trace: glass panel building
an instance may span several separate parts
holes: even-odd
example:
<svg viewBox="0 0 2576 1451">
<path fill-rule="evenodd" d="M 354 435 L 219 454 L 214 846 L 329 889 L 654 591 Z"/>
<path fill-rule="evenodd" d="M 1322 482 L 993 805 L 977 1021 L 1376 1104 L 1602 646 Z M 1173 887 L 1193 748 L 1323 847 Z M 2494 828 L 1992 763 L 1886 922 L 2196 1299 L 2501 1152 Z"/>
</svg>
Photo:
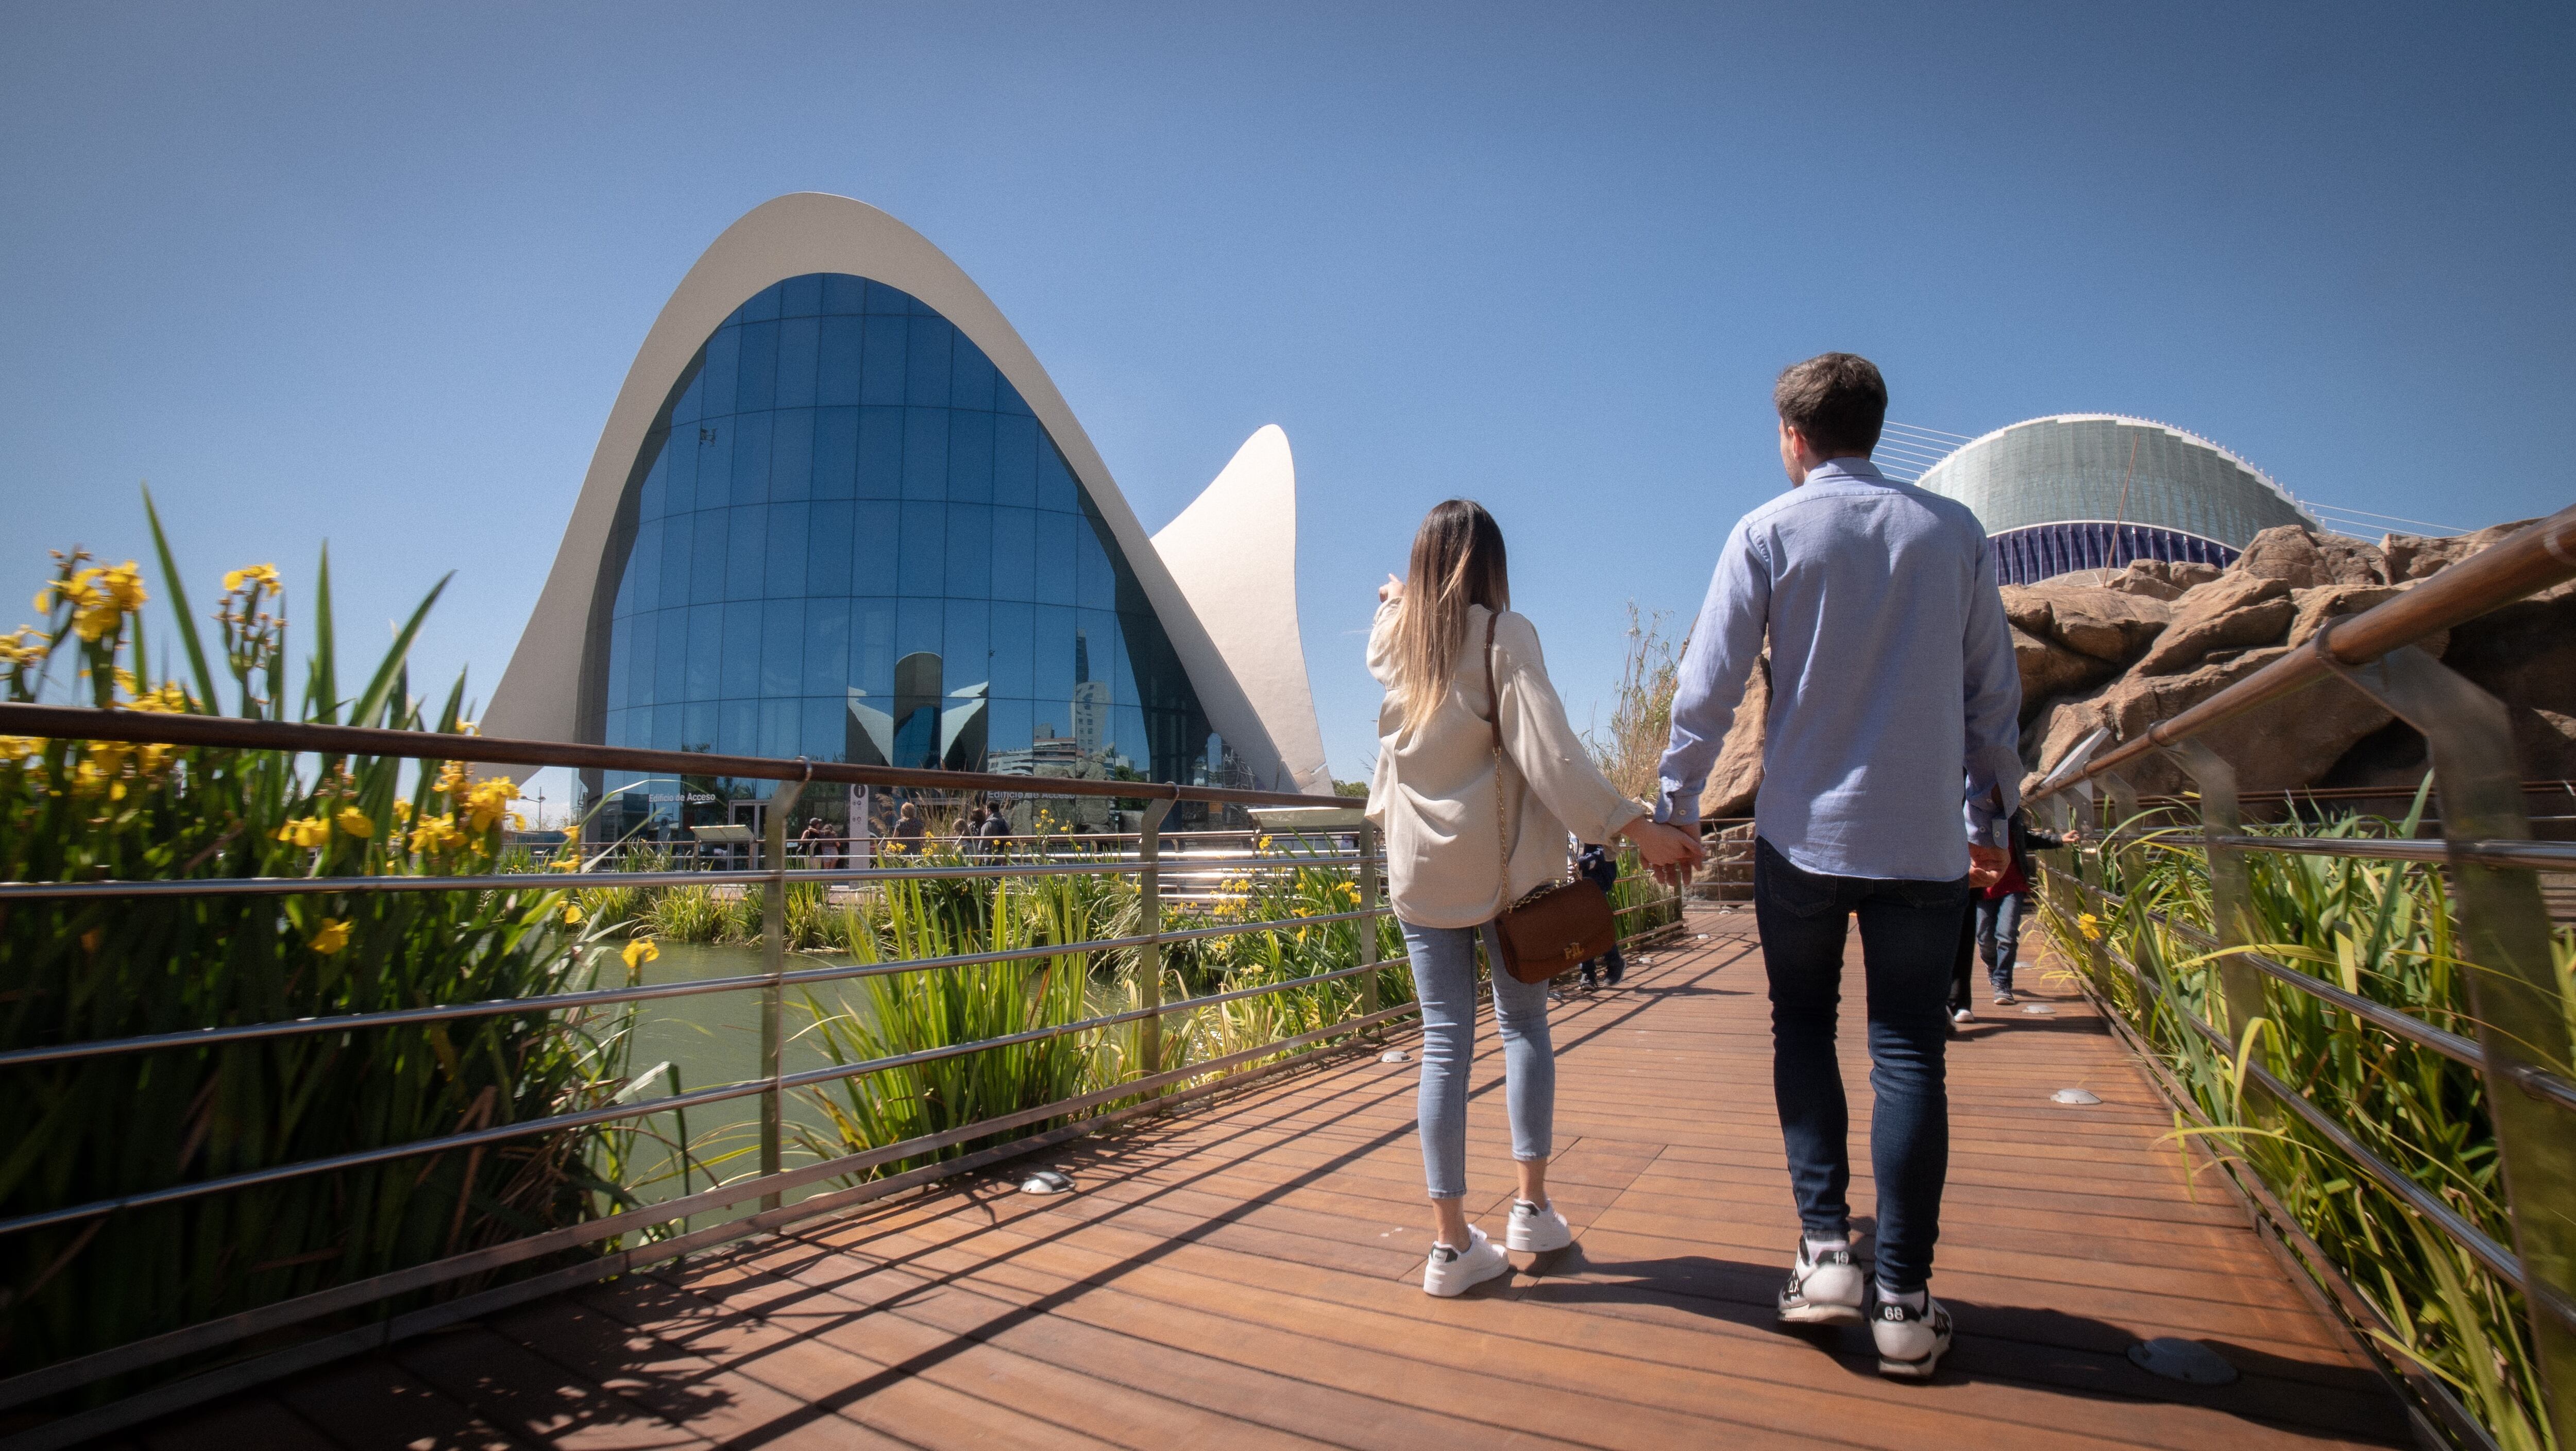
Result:
<svg viewBox="0 0 2576 1451">
<path fill-rule="evenodd" d="M 1924 472 L 1920 486 L 1968 504 L 1996 543 L 2001 583 L 2027 584 L 2077 569 L 2117 569 L 2140 557 L 2227 565 L 2265 527 L 2319 527 L 2278 484 L 2212 442 L 2163 424 L 2108 415 L 2061 415 L 2014 424 L 1962 446 Z"/>
<path fill-rule="evenodd" d="M 1163 536 L 1148 536 L 1043 369 L 987 296 L 929 241 L 883 212 L 850 199 L 803 192 L 765 202 L 725 231 L 688 272 L 647 335 L 611 413 L 536 607 L 482 721 L 489 734 L 660 750 L 1012 775 L 1330 789 L 1295 620 L 1293 468 L 1283 433 L 1263 428 Z M 624 830 L 754 821 L 768 783 L 586 772 L 583 790 Z M 843 819 L 838 790 L 807 793 L 797 813 Z"/>
<path fill-rule="evenodd" d="M 841 274 L 807 274 L 772 285 L 737 308 L 704 344 L 648 435 L 609 555 L 615 576 L 600 703 L 600 738 L 613 745 L 959 770 L 1031 772 L 1042 762 L 1094 764 L 1110 777 L 1205 782 L 1224 759 L 1187 675 L 1122 551 L 1045 428 L 976 344 L 924 303 L 886 284 Z M 640 779 L 609 772 L 607 791 Z"/>
</svg>

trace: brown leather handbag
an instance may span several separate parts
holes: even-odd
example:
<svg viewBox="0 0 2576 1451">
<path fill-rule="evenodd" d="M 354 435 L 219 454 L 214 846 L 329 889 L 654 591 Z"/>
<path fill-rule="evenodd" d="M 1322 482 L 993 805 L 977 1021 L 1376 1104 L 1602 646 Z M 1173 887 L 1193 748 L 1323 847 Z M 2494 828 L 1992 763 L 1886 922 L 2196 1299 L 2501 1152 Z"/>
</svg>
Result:
<svg viewBox="0 0 2576 1451">
<path fill-rule="evenodd" d="M 1536 888 L 1505 909 L 1493 922 L 1506 970 L 1523 983 L 1543 983 L 1609 951 L 1617 940 L 1616 922 L 1603 889 L 1589 879 L 1577 878 Z M 1506 884 L 1509 878 L 1510 859 L 1503 772 L 1506 756 L 1499 721 L 1499 686 L 1494 667 L 1496 612 L 1489 611 L 1485 647 L 1497 812 L 1498 845 Z"/>
</svg>

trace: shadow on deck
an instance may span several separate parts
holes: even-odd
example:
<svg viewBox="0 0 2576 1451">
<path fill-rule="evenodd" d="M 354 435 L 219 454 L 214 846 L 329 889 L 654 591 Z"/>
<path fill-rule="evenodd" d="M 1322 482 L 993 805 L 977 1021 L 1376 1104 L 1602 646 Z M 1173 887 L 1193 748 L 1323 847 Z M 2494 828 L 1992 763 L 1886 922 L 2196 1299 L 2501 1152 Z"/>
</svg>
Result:
<svg viewBox="0 0 2576 1451">
<path fill-rule="evenodd" d="M 1580 1233 L 1575 1247 L 1449 1302 L 1419 1292 L 1426 1215 L 1412 1127 L 1415 1066 L 1350 1060 L 1139 1131 L 1084 1143 L 1049 1160 L 1076 1176 L 1079 1193 L 1039 1199 L 987 1178 L 430 1337 L 141 1430 L 117 1445 L 295 1448 L 1454 1445 L 1646 1447 L 1787 1442 L 1979 1447 L 2407 1444 L 2406 1412 L 2269 1256 L 2221 1186 L 2191 1183 L 2165 1107 L 2079 997 L 2036 982 L 2050 1017 L 1988 1008 L 1949 1058 L 1954 1141 L 1936 1291 L 1955 1313 L 1960 1339 L 1933 1384 L 1897 1385 L 1876 1376 L 1865 1328 L 1789 1333 L 1773 1326 L 1770 1306 L 1796 1233 L 1769 1086 L 1766 997 L 1747 914 L 1693 910 L 1695 939 L 1633 967 L 1627 985 L 1561 1005 L 1555 1198 Z M 1509 1197 L 1498 1047 L 1488 1035 L 1471 1116 L 1472 1213 L 1498 1231 Z M 2153 1377 L 2124 1358 L 2128 1345 L 2154 1335 L 2203 1340 L 2243 1372 L 2234 1385 L 2204 1389 Z M 1843 1067 L 1854 1088 L 1855 1205 L 1868 1206 L 1866 1056 L 1847 1010 Z M 2100 1106 L 2051 1103 L 2062 1087 L 2090 1088 Z"/>
</svg>

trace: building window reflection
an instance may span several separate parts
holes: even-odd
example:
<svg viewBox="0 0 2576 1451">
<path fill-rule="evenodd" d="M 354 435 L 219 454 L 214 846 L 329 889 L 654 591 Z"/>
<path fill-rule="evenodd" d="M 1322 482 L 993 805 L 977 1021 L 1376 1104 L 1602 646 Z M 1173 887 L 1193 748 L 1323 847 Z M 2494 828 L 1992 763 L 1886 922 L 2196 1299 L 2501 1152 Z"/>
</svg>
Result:
<svg viewBox="0 0 2576 1451">
<path fill-rule="evenodd" d="M 1191 782 L 1226 778 L 1227 757 L 1123 552 L 1043 425 L 975 343 L 918 299 L 869 279 L 820 273 L 779 282 L 748 301 L 707 339 L 647 437 L 607 552 L 614 605 L 592 639 L 585 697 L 588 730 L 611 745 L 933 768 Z M 610 772 L 600 785 L 669 821 L 695 792 Z"/>
</svg>

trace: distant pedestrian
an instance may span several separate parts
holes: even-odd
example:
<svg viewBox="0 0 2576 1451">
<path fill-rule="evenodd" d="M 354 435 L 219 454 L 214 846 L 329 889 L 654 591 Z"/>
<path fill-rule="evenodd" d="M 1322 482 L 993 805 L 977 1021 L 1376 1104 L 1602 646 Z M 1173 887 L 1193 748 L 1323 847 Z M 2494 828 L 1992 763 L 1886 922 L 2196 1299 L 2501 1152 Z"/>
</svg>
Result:
<svg viewBox="0 0 2576 1451">
<path fill-rule="evenodd" d="M 892 833 L 890 849 L 906 854 L 918 855 L 923 849 L 926 835 L 926 826 L 916 802 L 906 801 L 900 806 Z"/>
<path fill-rule="evenodd" d="M 1616 853 L 1604 845 L 1586 843 L 1575 858 L 1575 873 L 1593 881 L 1608 897 L 1619 877 L 1619 868 Z M 1586 988 L 1596 987 L 1596 972 L 1600 982 L 1612 987 L 1618 986 L 1624 974 L 1624 961 L 1618 943 L 1614 939 L 1605 957 L 1585 961 L 1581 968 L 1581 983 Z"/>
<path fill-rule="evenodd" d="M 2025 811 L 2015 811 L 2009 819 L 2009 863 L 1974 899 L 1974 943 L 1986 966 L 1995 1005 L 2008 1006 L 2018 1002 L 2012 985 L 2020 927 L 2025 915 L 2033 874 L 2028 852 L 2071 845 L 2075 836 L 2032 831 Z"/>
<path fill-rule="evenodd" d="M 1008 838 L 1011 834 L 1011 827 L 1007 815 L 999 806 L 990 806 L 979 832 L 985 843 L 985 849 L 988 856 L 998 857 L 1006 854 Z"/>
</svg>

